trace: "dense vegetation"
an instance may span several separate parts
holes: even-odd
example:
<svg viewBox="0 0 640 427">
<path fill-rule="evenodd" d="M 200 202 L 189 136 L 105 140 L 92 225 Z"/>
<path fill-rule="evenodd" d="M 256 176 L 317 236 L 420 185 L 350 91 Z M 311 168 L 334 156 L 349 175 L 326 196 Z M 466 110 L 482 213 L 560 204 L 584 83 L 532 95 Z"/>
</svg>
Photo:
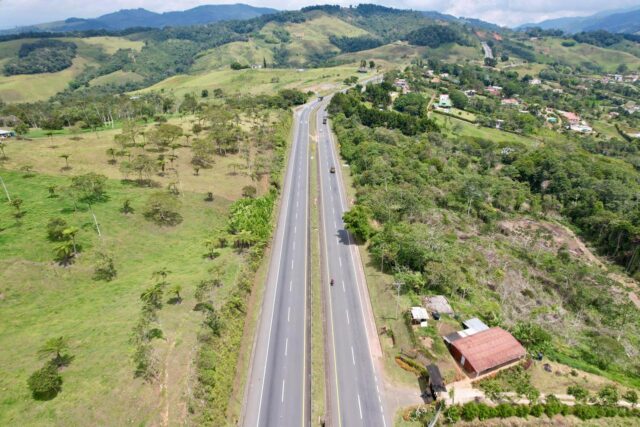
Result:
<svg viewBox="0 0 640 427">
<path fill-rule="evenodd" d="M 497 142 L 477 137 L 445 136 L 432 127 L 427 133 L 396 132 L 369 119 L 362 94 L 355 90 L 343 96 L 335 96 L 331 106 L 342 155 L 349 164 L 357 192 L 357 205 L 345 218 L 348 228 L 362 240 L 369 240 L 369 251 L 378 264 L 396 275 L 396 280 L 405 284 L 405 292 L 418 296 L 433 292 L 445 294 L 464 307 L 467 315 L 479 315 L 491 324 L 499 324 L 512 330 L 532 351 L 538 349 L 591 370 L 605 372 L 633 384 L 640 384 L 640 366 L 632 356 L 640 344 L 637 339 L 638 312 L 627 298 L 611 292 L 613 281 L 603 272 L 569 256 L 565 248 L 554 251 L 532 251 L 529 243 L 504 240 L 495 232 L 502 222 L 525 217 L 542 218 L 561 212 L 607 253 L 615 257 L 633 273 L 637 271 L 638 214 L 635 202 L 640 174 L 626 163 L 591 155 L 576 145 L 547 144 L 538 148 L 513 141 Z M 571 346 L 564 347 L 568 325 L 572 321 Z M 544 335 L 529 322 L 541 324 L 551 335 Z M 489 262 L 484 257 L 501 259 Z M 543 309 L 547 303 L 555 309 Z M 516 278 L 526 273 L 526 280 Z M 556 309 L 564 314 L 559 318 Z"/>
<path fill-rule="evenodd" d="M 4 65 L 4 71 L 6 75 L 48 73 L 60 71 L 70 67 L 76 54 L 77 47 L 75 43 L 52 39 L 44 39 L 31 43 L 24 43 L 21 47 L 18 54 L 18 58 L 11 60 Z"/>
<path fill-rule="evenodd" d="M 413 45 L 424 46 L 432 48 L 436 48 L 444 44 L 453 43 L 457 43 L 463 45 L 468 45 L 469 43 L 467 39 L 460 33 L 460 31 L 450 26 L 440 25 L 429 25 L 411 32 L 406 35 L 406 40 Z"/>
<path fill-rule="evenodd" d="M 345 36 L 341 37 L 333 36 L 333 34 L 330 38 L 331 43 L 337 47 L 343 52 L 356 52 L 375 48 L 382 45 L 382 41 L 376 38 L 368 36 L 350 37 Z"/>
</svg>

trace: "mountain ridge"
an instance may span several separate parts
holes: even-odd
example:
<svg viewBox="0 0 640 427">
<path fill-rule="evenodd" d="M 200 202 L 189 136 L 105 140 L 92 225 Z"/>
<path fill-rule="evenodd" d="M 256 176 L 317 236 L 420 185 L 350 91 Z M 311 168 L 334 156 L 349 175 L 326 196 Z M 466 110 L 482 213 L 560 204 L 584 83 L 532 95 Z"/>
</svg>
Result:
<svg viewBox="0 0 640 427">
<path fill-rule="evenodd" d="M 58 32 L 98 30 L 122 30 L 135 27 L 143 27 L 160 28 L 172 26 L 176 27 L 211 23 L 221 21 L 247 19 L 278 12 L 275 8 L 257 7 L 241 3 L 235 4 L 213 5 L 204 5 L 181 11 L 171 11 L 159 13 L 142 8 L 128 9 L 123 9 L 93 18 L 83 18 L 71 17 L 64 20 L 2 30 L 0 34 L 16 34 L 28 32 L 37 32 L 41 31 Z"/>
<path fill-rule="evenodd" d="M 536 23 L 529 23 L 520 25 L 515 29 L 523 29 L 537 27 L 544 29 L 559 29 L 567 33 L 576 33 L 584 31 L 589 31 L 604 30 L 614 33 L 630 33 L 628 34 L 640 33 L 640 7 L 635 7 L 630 9 L 604 11 L 588 16 L 558 18 L 546 20 Z"/>
</svg>

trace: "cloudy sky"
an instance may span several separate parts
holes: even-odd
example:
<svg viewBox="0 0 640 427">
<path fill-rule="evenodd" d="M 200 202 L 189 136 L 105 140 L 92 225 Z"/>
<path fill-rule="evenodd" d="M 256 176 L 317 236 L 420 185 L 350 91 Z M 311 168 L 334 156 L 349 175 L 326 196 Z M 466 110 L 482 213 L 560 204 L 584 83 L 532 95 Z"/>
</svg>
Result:
<svg viewBox="0 0 640 427">
<path fill-rule="evenodd" d="M 536 22 L 546 19 L 559 17 L 588 15 L 604 10 L 626 8 L 636 6 L 640 7 L 640 0 L 519 0 L 368 0 L 367 3 L 376 3 L 399 8 L 409 8 L 419 10 L 434 10 L 458 16 L 473 17 L 508 26 L 529 22 Z M 96 0 L 0 0 L 0 26 L 5 28 L 64 19 L 71 16 L 75 17 L 90 18 L 125 8 L 135 8 L 140 7 L 159 12 L 171 10 L 181 10 L 202 4 L 237 3 L 243 0 L 161 0 L 112 0 L 108 1 Z M 359 3 L 352 0 L 304 0 L 300 1 L 290 0 L 247 0 L 246 3 L 258 6 L 267 6 L 279 9 L 297 9 L 305 5 L 326 3 L 347 5 Z"/>
</svg>

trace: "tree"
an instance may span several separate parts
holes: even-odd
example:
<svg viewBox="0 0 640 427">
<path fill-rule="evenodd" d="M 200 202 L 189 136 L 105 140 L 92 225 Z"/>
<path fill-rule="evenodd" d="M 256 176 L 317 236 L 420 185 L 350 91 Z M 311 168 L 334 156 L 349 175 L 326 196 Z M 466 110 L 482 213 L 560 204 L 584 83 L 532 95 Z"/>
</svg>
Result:
<svg viewBox="0 0 640 427">
<path fill-rule="evenodd" d="M 22 217 L 24 213 L 21 209 L 22 205 L 23 205 L 23 201 L 21 198 L 15 197 L 9 203 L 16 211 L 14 215 L 17 219 L 18 218 Z"/>
<path fill-rule="evenodd" d="M 267 64 L 266 59 L 267 58 L 263 57 L 263 69 L 266 69 L 267 68 Z"/>
<path fill-rule="evenodd" d="M 54 338 L 52 338 L 46 341 L 38 350 L 37 354 L 40 359 L 50 359 L 52 363 L 56 366 L 62 366 L 64 362 L 65 358 L 65 353 L 69 348 L 68 339 L 62 336 Z"/>
<path fill-rule="evenodd" d="M 207 89 L 203 89 L 201 92 L 201 97 L 203 98 L 207 98 L 209 95 L 209 91 Z"/>
<path fill-rule="evenodd" d="M 73 256 L 76 256 L 78 252 L 78 249 L 76 241 L 76 236 L 79 231 L 80 230 L 76 227 L 71 226 L 62 231 L 63 239 L 71 243 L 73 250 Z"/>
<path fill-rule="evenodd" d="M 370 60 L 369 63 L 369 67 L 370 69 L 374 69 L 375 67 L 375 62 L 372 60 Z"/>
<path fill-rule="evenodd" d="M 484 60 L 485 67 L 486 66 L 491 67 L 495 67 L 497 64 L 497 60 L 494 58 L 485 57 Z"/>
<path fill-rule="evenodd" d="M 246 198 L 255 198 L 257 194 L 257 190 L 255 186 L 244 186 L 242 190 L 242 196 Z"/>
<path fill-rule="evenodd" d="M 589 391 L 585 388 L 579 385 L 571 385 L 573 386 L 569 386 L 567 390 L 567 394 L 574 396 L 577 402 L 585 402 L 588 400 L 589 396 Z"/>
<path fill-rule="evenodd" d="M 30 129 L 28 125 L 26 123 L 22 122 L 21 121 L 14 129 L 14 130 L 18 136 L 18 137 L 22 138 L 28 133 Z"/>
<path fill-rule="evenodd" d="M 32 373 L 27 382 L 29 388 L 34 399 L 41 400 L 49 400 L 53 398 L 61 391 L 63 382 L 62 378 L 59 374 L 56 365 L 48 362 L 44 367 Z"/>
<path fill-rule="evenodd" d="M 123 214 L 127 214 L 132 213 L 134 212 L 134 208 L 131 206 L 131 202 L 130 199 L 125 199 L 125 202 L 124 200 L 123 205 L 120 210 Z"/>
<path fill-rule="evenodd" d="M 73 177 L 71 180 L 71 188 L 75 193 L 78 200 L 85 202 L 92 205 L 94 202 L 104 200 L 105 196 L 105 189 L 107 180 L 106 176 L 91 172 L 86 174 Z"/>
<path fill-rule="evenodd" d="M 180 294 L 182 291 L 182 287 L 180 284 L 176 284 L 171 287 L 171 288 L 169 292 L 173 294 L 174 295 L 174 299 L 177 303 L 181 303 L 182 302 L 182 298 Z"/>
<path fill-rule="evenodd" d="M 467 96 L 461 91 L 457 90 L 452 90 L 450 94 L 450 98 L 452 103 L 454 107 L 459 109 L 463 109 L 467 106 L 468 100 Z"/>
<path fill-rule="evenodd" d="M 165 192 L 157 192 L 150 195 L 146 203 L 143 211 L 145 218 L 159 225 L 170 226 L 179 224 L 182 220 L 182 217 L 179 212 L 180 207 L 180 203 L 178 199 L 170 194 Z"/>
<path fill-rule="evenodd" d="M 617 387 L 613 385 L 605 385 L 598 393 L 598 398 L 600 402 L 604 405 L 611 405 L 609 406 L 617 405 L 619 398 L 619 393 Z"/>
<path fill-rule="evenodd" d="M 355 205 L 352 209 L 344 213 L 343 218 L 347 230 L 352 233 L 358 239 L 362 241 L 366 241 L 373 235 L 374 231 L 370 223 L 371 211 L 362 205 Z"/>
</svg>

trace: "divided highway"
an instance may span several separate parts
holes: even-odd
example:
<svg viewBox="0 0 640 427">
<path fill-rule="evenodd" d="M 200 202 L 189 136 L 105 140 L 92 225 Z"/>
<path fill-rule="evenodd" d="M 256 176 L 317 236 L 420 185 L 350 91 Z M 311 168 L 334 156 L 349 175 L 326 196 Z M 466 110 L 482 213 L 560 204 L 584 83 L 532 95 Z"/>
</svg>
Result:
<svg viewBox="0 0 640 427">
<path fill-rule="evenodd" d="M 309 213 L 309 122 L 311 111 L 318 105 L 316 100 L 300 108 L 294 115 L 294 138 L 283 190 L 282 202 L 269 269 L 247 387 L 243 425 L 247 427 L 262 426 L 269 427 L 310 426 L 310 356 L 309 305 Z"/>
<path fill-rule="evenodd" d="M 326 294 L 327 346 L 329 355 L 328 368 L 329 411 L 327 420 L 330 426 L 362 426 L 371 427 L 392 425 L 392 415 L 385 412 L 383 396 L 383 383 L 373 356 L 381 353 L 375 325 L 369 301 L 368 292 L 357 249 L 350 235 L 345 229 L 342 217 L 348 206 L 344 191 L 340 164 L 329 125 L 322 123 L 326 113 L 324 103 L 318 110 L 316 117 L 318 133 L 318 159 L 320 179 L 321 251 L 325 281 L 323 285 L 328 287 Z M 327 283 L 332 277 L 334 281 L 333 287 Z M 330 173 L 331 167 L 335 167 L 335 173 Z"/>
</svg>

